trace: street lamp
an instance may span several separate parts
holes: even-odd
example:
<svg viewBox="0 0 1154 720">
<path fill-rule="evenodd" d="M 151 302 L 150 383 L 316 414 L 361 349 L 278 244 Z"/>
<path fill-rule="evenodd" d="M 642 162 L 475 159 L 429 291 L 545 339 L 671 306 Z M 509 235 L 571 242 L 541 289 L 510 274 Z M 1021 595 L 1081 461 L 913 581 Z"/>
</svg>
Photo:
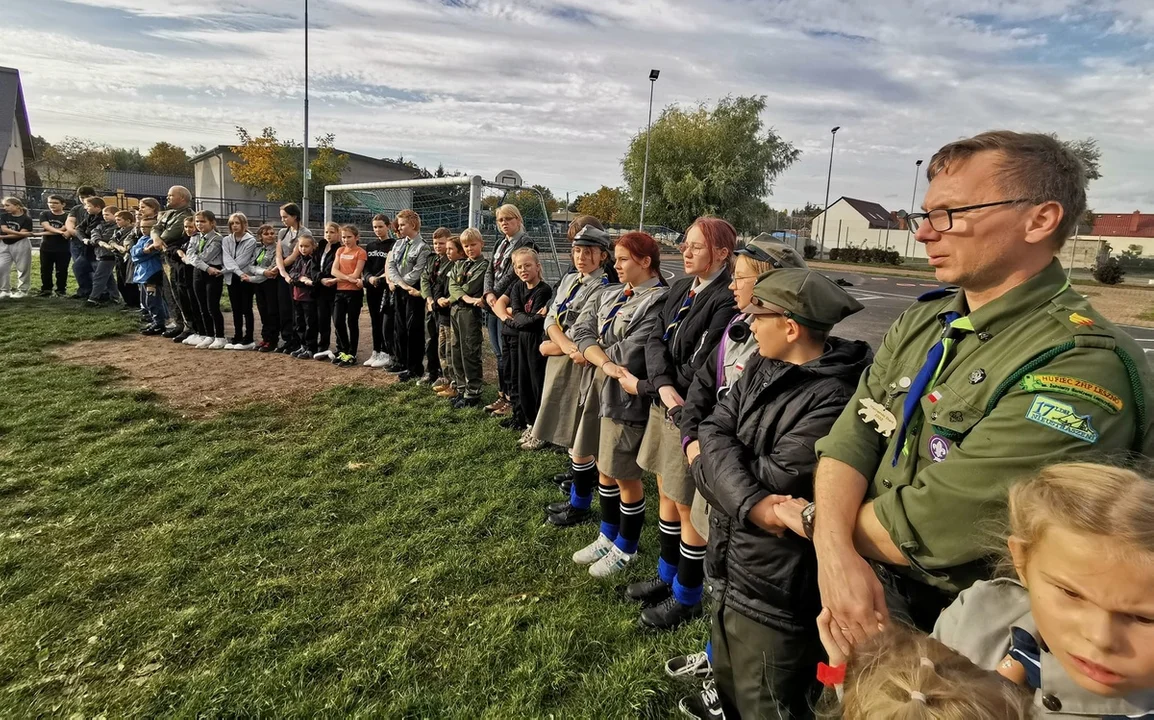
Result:
<svg viewBox="0 0 1154 720">
<path fill-rule="evenodd" d="M 841 127 L 836 125 L 831 131 L 831 150 L 829 168 L 827 175 L 827 186 L 825 198 L 825 205 L 822 216 L 823 220 L 822 224 L 821 245 L 819 252 L 820 259 L 820 253 L 824 251 L 825 231 L 828 219 L 829 197 L 835 139 L 836 133 Z"/>
<path fill-rule="evenodd" d="M 923 160 L 920 159 L 915 162 L 915 173 L 913 194 L 911 195 L 910 214 L 914 212 L 915 208 L 917 187 L 920 171 Z M 909 257 L 910 240 L 912 232 L 908 218 L 907 220 L 907 239 L 905 257 Z"/>
<path fill-rule="evenodd" d="M 651 84 L 651 89 L 649 103 L 649 111 L 647 125 L 645 158 L 643 169 L 643 183 L 641 203 L 639 229 L 643 230 L 646 198 L 647 182 L 647 174 L 649 153 L 653 98 L 655 83 L 659 76 L 660 72 L 658 69 L 651 69 L 649 76 Z"/>
<path fill-rule="evenodd" d="M 308 183 L 310 178 L 309 165 L 309 128 L 308 124 L 309 118 L 308 65 L 308 0 L 304 0 L 304 131 L 302 181 L 302 214 L 301 227 L 307 227 L 309 216 L 309 190 Z"/>
</svg>

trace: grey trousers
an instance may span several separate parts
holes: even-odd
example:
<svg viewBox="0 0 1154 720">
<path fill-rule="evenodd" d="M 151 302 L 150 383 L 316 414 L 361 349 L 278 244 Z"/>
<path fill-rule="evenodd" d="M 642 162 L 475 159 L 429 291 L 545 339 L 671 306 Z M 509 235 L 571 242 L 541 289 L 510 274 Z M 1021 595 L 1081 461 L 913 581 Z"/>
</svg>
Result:
<svg viewBox="0 0 1154 720">
<path fill-rule="evenodd" d="M 169 263 L 166 256 L 164 262 L 165 280 L 162 284 L 162 296 L 165 304 L 168 308 L 169 316 L 178 328 L 186 326 L 184 310 L 188 310 L 191 314 L 192 308 L 182 308 L 176 296 L 176 290 L 180 275 L 179 269 Z M 191 320 L 188 324 L 191 328 Z"/>
<path fill-rule="evenodd" d="M 115 259 L 109 260 L 98 260 L 94 261 L 93 286 L 89 299 L 96 301 L 110 300 L 115 302 L 120 300 L 120 295 L 117 285 L 114 272 L 116 264 Z"/>
<path fill-rule="evenodd" d="M 481 334 L 481 321 L 479 309 L 458 304 L 452 307 L 451 316 L 451 325 L 453 338 L 452 349 L 454 380 L 458 389 L 463 391 L 465 398 L 474 398 L 480 395 L 482 387 Z"/>
<path fill-rule="evenodd" d="M 17 272 L 17 283 L 16 290 L 26 294 L 30 291 L 31 283 L 31 269 L 32 251 L 30 239 L 25 238 L 11 244 L 0 242 L 0 292 L 8 292 L 10 288 L 10 271 L 14 264 Z"/>
</svg>

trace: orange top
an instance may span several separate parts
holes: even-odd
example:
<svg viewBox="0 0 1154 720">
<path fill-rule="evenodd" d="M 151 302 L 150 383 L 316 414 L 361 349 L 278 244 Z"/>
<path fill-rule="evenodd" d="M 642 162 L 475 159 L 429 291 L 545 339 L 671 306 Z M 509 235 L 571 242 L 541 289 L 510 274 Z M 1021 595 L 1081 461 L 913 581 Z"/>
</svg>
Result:
<svg viewBox="0 0 1154 720">
<path fill-rule="evenodd" d="M 337 253 L 334 262 L 334 268 L 344 274 L 349 275 L 355 272 L 357 267 L 358 261 L 367 261 L 367 252 L 359 245 L 353 248 L 341 248 Z M 356 291 L 360 289 L 354 284 L 347 281 L 338 279 L 337 285 L 337 289 L 341 291 Z"/>
</svg>

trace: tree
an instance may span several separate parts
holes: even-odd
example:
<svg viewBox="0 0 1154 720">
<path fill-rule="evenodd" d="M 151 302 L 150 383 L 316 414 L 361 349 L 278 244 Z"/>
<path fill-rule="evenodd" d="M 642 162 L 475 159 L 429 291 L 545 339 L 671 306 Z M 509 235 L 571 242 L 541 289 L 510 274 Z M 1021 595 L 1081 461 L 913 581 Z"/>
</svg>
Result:
<svg viewBox="0 0 1154 720">
<path fill-rule="evenodd" d="M 148 154 L 144 159 L 144 163 L 149 172 L 168 175 L 181 176 L 193 176 L 193 169 L 188 153 L 182 148 L 164 141 L 160 141 L 153 145 Z"/>
<path fill-rule="evenodd" d="M 1091 137 L 1072 140 L 1061 140 L 1054 132 L 1048 135 L 1057 140 L 1076 155 L 1083 166 L 1087 182 L 1101 178 L 1100 167 L 1101 151 L 1095 138 Z"/>
<path fill-rule="evenodd" d="M 104 185 L 104 170 L 109 163 L 110 147 L 90 140 L 69 136 L 59 143 L 55 144 L 48 143 L 40 137 L 41 146 L 38 150 L 37 160 L 34 165 L 40 176 L 45 187 L 60 188 L 82 185 L 93 185 L 99 188 Z M 34 149 L 38 142 L 34 137 Z"/>
<path fill-rule="evenodd" d="M 137 148 L 121 148 L 107 147 L 105 164 L 108 169 L 121 171 L 136 172 L 152 172 L 148 167 L 144 157 Z"/>
<path fill-rule="evenodd" d="M 624 215 L 626 211 L 622 188 L 611 188 L 604 185 L 593 193 L 584 194 L 579 197 L 574 212 L 595 216 L 604 223 L 621 223 L 626 222 Z"/>
<path fill-rule="evenodd" d="M 667 107 L 652 127 L 646 200 L 646 220 L 679 229 L 686 227 L 703 214 L 721 214 L 741 230 L 753 230 L 758 216 L 764 215 L 762 198 L 770 193 L 773 181 L 797 159 L 800 152 L 770 129 L 763 130 L 761 115 L 766 106 L 765 96 L 724 98 L 711 110 L 703 104 L 687 110 L 676 106 Z M 622 164 L 629 199 L 640 198 L 647 132 L 641 131 L 632 140 Z"/>
<path fill-rule="evenodd" d="M 251 136 L 245 128 L 237 126 L 240 145 L 231 148 L 241 161 L 229 161 L 229 167 L 235 181 L 245 186 L 264 193 L 270 201 L 295 201 L 303 198 L 303 187 L 299 162 L 302 147 L 294 142 L 278 140 L 275 129 L 266 126 L 260 136 Z M 334 134 L 318 137 L 315 151 L 311 151 L 309 192 L 311 197 L 321 197 L 325 186 L 339 183 L 342 175 L 349 163 L 349 155 L 337 153 L 333 148 Z"/>
<path fill-rule="evenodd" d="M 537 184 L 530 187 L 539 192 L 543 198 L 547 210 L 550 217 L 563 207 L 563 203 L 556 199 L 554 195 L 550 189 L 542 185 Z"/>
</svg>

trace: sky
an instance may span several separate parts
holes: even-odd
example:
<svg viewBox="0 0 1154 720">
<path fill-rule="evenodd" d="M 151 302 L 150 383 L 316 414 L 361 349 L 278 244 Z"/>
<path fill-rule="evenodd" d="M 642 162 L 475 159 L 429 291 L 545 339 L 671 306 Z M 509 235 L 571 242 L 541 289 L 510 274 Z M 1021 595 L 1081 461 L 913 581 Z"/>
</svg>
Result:
<svg viewBox="0 0 1154 720">
<path fill-rule="evenodd" d="M 1096 137 L 1102 149 L 1102 178 L 1090 186 L 1090 207 L 1099 213 L 1154 209 L 1154 0 L 872 0 L 522 0 L 312 0 L 309 4 L 310 136 L 333 133 L 338 148 L 377 157 L 395 157 L 492 178 L 502 169 L 514 168 L 528 184 L 545 184 L 560 198 L 622 183 L 620 163 L 631 137 L 646 126 L 651 67 L 662 70 L 654 89 L 654 117 L 666 106 L 712 103 L 728 95 L 765 95 L 764 123 L 803 153 L 774 183 L 770 206 L 787 209 L 824 201 L 832 127 L 838 126 L 829 199 L 846 196 L 875 201 L 892 210 L 909 207 L 917 159 L 927 160 L 944 143 L 995 128 L 1054 132 L 1065 138 Z M 303 131 L 304 65 L 303 0 L 6 0 L 0 31 L 0 65 L 20 68 L 33 132 L 55 142 L 69 135 L 145 150 L 157 141 L 210 146 L 236 142 L 235 126 L 276 128 L 281 137 L 300 139 Z"/>
</svg>

